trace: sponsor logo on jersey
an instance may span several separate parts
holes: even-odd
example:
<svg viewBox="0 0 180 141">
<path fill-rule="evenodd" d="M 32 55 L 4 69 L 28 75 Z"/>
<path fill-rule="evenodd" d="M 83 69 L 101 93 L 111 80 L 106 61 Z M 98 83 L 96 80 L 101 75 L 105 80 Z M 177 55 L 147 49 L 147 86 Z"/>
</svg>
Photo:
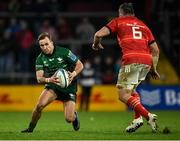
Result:
<svg viewBox="0 0 180 141">
<path fill-rule="evenodd" d="M 57 58 L 58 62 L 58 63 L 62 63 L 63 61 L 63 60 L 61 57 Z"/>
<path fill-rule="evenodd" d="M 54 58 L 48 60 L 50 61 L 50 62 L 54 60 Z"/>
<path fill-rule="evenodd" d="M 56 59 L 59 61 L 61 61 L 64 60 L 60 57 Z"/>
<path fill-rule="evenodd" d="M 70 93 L 69 96 L 72 98 L 76 97 L 74 95 Z"/>
<path fill-rule="evenodd" d="M 48 66 L 47 61 L 43 61 L 44 66 L 48 67 L 46 66 Z"/>
</svg>

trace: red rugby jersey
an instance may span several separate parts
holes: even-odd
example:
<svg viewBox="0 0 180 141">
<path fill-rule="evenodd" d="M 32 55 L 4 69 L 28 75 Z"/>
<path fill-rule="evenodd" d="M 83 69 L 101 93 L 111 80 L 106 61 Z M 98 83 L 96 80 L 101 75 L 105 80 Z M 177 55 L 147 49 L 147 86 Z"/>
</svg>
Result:
<svg viewBox="0 0 180 141">
<path fill-rule="evenodd" d="M 122 57 L 122 65 L 137 63 L 151 65 L 151 57 L 150 50 L 148 46 L 150 44 L 154 42 L 154 38 L 150 30 L 142 21 L 137 18 L 133 16 L 123 16 L 125 17 L 120 17 L 116 18 L 109 22 L 106 26 L 107 27 L 111 30 L 110 31 L 117 34 L 117 38 L 119 45 L 122 49 L 123 56 Z"/>
</svg>

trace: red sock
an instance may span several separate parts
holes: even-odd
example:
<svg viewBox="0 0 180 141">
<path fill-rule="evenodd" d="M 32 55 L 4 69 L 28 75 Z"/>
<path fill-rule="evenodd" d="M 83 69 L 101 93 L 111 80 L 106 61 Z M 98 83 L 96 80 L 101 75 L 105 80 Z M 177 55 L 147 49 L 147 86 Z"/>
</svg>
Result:
<svg viewBox="0 0 180 141">
<path fill-rule="evenodd" d="M 128 99 L 127 104 L 129 104 L 127 105 L 131 107 L 135 110 L 138 111 L 140 115 L 141 115 L 148 120 L 148 113 L 149 113 L 143 106 L 138 99 L 132 96 Z"/>
<path fill-rule="evenodd" d="M 134 111 L 134 119 L 136 119 L 140 117 L 141 116 L 137 110 L 135 108 Z M 140 97 L 138 93 L 134 92 L 130 95 L 136 98 L 140 101 Z"/>
</svg>

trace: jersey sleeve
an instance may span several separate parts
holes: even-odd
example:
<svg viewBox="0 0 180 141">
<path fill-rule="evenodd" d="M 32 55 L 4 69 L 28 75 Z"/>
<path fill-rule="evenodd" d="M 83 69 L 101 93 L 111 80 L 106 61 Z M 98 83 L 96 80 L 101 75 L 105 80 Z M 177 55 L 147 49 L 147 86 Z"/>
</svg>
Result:
<svg viewBox="0 0 180 141">
<path fill-rule="evenodd" d="M 116 33 L 118 28 L 116 27 L 118 27 L 117 24 L 118 26 L 117 21 L 118 20 L 114 19 L 110 21 L 106 26 L 110 31 L 114 33 L 115 31 Z"/>
<path fill-rule="evenodd" d="M 69 50 L 67 49 L 65 57 L 67 61 L 73 64 L 76 64 L 77 60 L 78 62 L 78 57 Z"/>
<path fill-rule="evenodd" d="M 40 57 L 37 57 L 36 62 L 36 63 L 35 67 L 36 71 L 43 70 L 43 63 Z"/>
</svg>

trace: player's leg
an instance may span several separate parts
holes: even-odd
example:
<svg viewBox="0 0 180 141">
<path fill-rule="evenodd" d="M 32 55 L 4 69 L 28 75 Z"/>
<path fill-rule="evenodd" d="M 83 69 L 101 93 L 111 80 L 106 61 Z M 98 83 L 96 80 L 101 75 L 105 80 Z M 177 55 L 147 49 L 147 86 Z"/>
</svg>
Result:
<svg viewBox="0 0 180 141">
<path fill-rule="evenodd" d="M 64 102 L 64 114 L 66 121 L 73 124 L 73 127 L 75 131 L 79 130 L 80 126 L 80 122 L 78 116 L 78 115 L 75 108 L 75 102 L 71 100 Z"/>
<path fill-rule="evenodd" d="M 22 131 L 23 133 L 28 132 L 33 132 L 34 129 L 37 123 L 41 116 L 42 110 L 49 104 L 57 98 L 57 96 L 53 90 L 49 89 L 45 89 L 41 94 L 37 103 L 34 109 L 32 114 L 32 118 L 28 128 Z"/>
<path fill-rule="evenodd" d="M 140 73 L 139 74 L 139 78 L 138 79 L 140 83 L 142 81 L 145 80 L 146 77 L 148 72 L 150 71 L 150 66 L 144 64 L 140 64 L 142 65 L 139 65 L 141 69 Z M 156 132 L 157 130 L 157 126 L 156 122 L 157 118 L 157 115 L 150 113 L 148 113 L 149 118 L 148 119 L 148 123 L 150 126 L 153 132 Z"/>
<path fill-rule="evenodd" d="M 140 69 L 137 66 L 137 64 L 133 64 L 131 65 L 127 65 L 121 68 L 120 72 L 119 73 L 118 77 L 117 88 L 120 84 L 120 86 L 125 84 L 127 85 L 128 83 L 131 88 L 132 86 L 132 91 L 131 96 L 132 96 L 138 99 L 139 101 L 140 99 L 139 94 L 135 91 L 136 87 L 140 84 L 140 81 L 138 81 Z M 137 112 L 134 108 L 134 119 L 136 119 L 140 117 L 141 116 L 138 111 Z"/>
<path fill-rule="evenodd" d="M 132 95 L 132 94 L 134 91 L 135 85 L 134 85 L 131 83 L 137 84 L 138 82 L 138 71 L 135 67 L 134 65 L 127 65 L 129 66 L 125 66 L 121 68 L 118 76 L 117 87 L 118 89 L 119 87 L 119 99 L 122 101 L 127 104 L 128 99 L 132 98 L 131 97 L 135 99 L 139 100 L 138 98 Z M 133 120 L 133 121 L 126 129 L 127 132 L 133 132 L 137 130 L 138 128 L 142 126 L 143 122 L 143 121 L 140 120 L 143 118 L 139 119 L 139 117 L 137 120 Z M 140 112 L 135 109 L 133 110 L 137 113 L 139 113 Z"/>
<path fill-rule="evenodd" d="M 68 101 L 64 102 L 64 112 L 65 120 L 70 123 L 74 121 L 75 119 L 75 113 L 74 115 L 75 111 L 75 102 L 73 101 Z"/>
<path fill-rule="evenodd" d="M 138 113 L 137 109 L 133 109 L 134 111 L 134 118 L 130 125 L 126 127 L 126 132 L 130 132 L 130 133 L 135 131 L 143 125 L 143 119 L 139 112 Z M 133 91 L 131 94 L 131 96 L 135 97 L 136 98 L 140 101 L 140 97 L 138 93 L 134 90 Z"/>
<path fill-rule="evenodd" d="M 145 80 L 145 78 L 147 74 L 149 71 L 150 67 L 147 65 L 143 65 L 143 64 L 138 67 L 138 72 L 136 73 L 140 74 L 138 76 L 138 83 L 134 85 L 134 90 L 131 95 L 131 96 L 135 97 L 140 100 L 140 96 L 136 90 L 135 90 L 140 83 L 144 80 Z M 133 122 L 139 122 L 139 123 L 143 122 L 143 120 L 141 116 L 138 111 L 134 109 L 134 118 Z"/>
<path fill-rule="evenodd" d="M 139 113 L 139 112 L 134 109 L 134 120 L 137 119 L 141 118 L 142 119 L 140 114 Z M 140 102 L 140 97 L 138 93 L 134 90 L 131 95 L 131 96 L 136 97 Z"/>
<path fill-rule="evenodd" d="M 131 107 L 135 110 L 140 113 L 140 115 L 149 120 L 149 112 L 144 108 L 140 102 L 140 100 L 135 97 L 131 96 L 131 94 L 133 90 L 134 89 L 136 84 L 138 84 L 139 72 L 140 70 L 138 65 L 136 64 L 131 64 L 133 65 L 128 65 L 121 68 L 123 69 L 121 69 L 118 77 L 117 88 L 119 88 L 119 99 L 123 102 L 127 104 L 127 105 Z M 137 128 L 137 127 L 130 131 L 131 132 L 135 131 Z"/>
<path fill-rule="evenodd" d="M 127 104 L 128 106 L 132 108 L 139 113 L 140 113 L 140 115 L 147 119 L 149 119 L 148 113 L 149 113 L 142 105 L 139 100 L 135 97 L 131 96 L 132 90 L 128 89 L 127 89 L 126 85 L 125 87 L 119 87 L 119 99 L 123 102 Z M 137 130 L 142 124 L 142 121 L 140 120 L 133 120 L 132 124 L 126 128 L 126 131 L 129 132 L 133 132 Z"/>
</svg>

